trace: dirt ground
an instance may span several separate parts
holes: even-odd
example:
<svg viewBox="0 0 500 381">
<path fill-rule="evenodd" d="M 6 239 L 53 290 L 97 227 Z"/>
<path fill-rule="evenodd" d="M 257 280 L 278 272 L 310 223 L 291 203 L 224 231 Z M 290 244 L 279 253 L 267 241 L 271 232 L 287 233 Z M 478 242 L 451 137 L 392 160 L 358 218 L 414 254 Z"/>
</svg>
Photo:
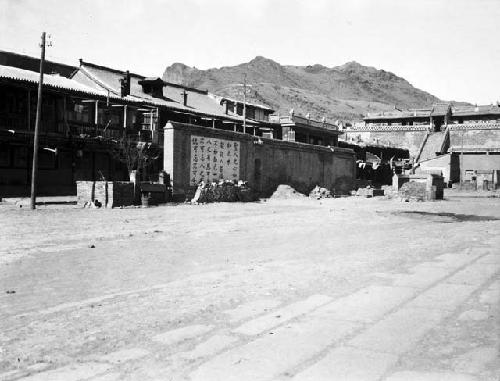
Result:
<svg viewBox="0 0 500 381">
<path fill-rule="evenodd" d="M 0 380 L 324 380 L 497 380 L 500 373 L 500 198 L 470 197 L 448 191 L 446 201 L 407 203 L 382 198 L 290 199 L 242 204 L 172 205 L 148 208 L 83 209 L 72 206 L 46 206 L 33 210 L 0 204 Z"/>
</svg>

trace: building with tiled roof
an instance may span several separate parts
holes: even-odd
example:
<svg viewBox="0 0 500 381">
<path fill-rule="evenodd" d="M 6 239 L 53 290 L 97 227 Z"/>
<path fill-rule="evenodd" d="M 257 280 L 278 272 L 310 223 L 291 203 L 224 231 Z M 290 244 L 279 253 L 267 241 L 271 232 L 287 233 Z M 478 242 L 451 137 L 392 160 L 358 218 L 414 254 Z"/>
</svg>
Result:
<svg viewBox="0 0 500 381">
<path fill-rule="evenodd" d="M 363 118 L 364 123 L 355 129 L 362 130 L 368 130 L 385 129 L 390 130 L 403 129 L 410 126 L 418 126 L 429 129 L 434 131 L 438 131 L 449 124 L 492 123 L 500 123 L 500 104 L 472 106 L 460 105 L 456 106 L 450 103 L 438 103 L 429 108 L 421 109 L 396 110 L 385 112 L 369 113 Z"/>
<path fill-rule="evenodd" d="M 83 84 L 108 92 L 113 95 L 118 96 L 127 101 L 135 102 L 139 101 L 149 106 L 157 108 L 159 113 L 153 127 L 158 123 L 163 124 L 170 120 L 194 123 L 224 129 L 228 128 L 240 130 L 243 123 L 243 117 L 238 115 L 231 115 L 224 112 L 224 107 L 205 91 L 165 82 L 159 78 L 149 78 L 133 73 L 118 70 L 80 60 L 80 68 L 72 75 L 73 79 Z M 128 88 L 125 95 L 122 90 L 122 81 L 128 78 Z M 247 120 L 249 127 L 256 126 L 253 121 Z M 180 121 L 179 115 L 183 116 Z M 178 116 L 173 115 L 175 112 Z"/>
<path fill-rule="evenodd" d="M 409 149 L 417 171 L 440 171 L 449 183 L 482 181 L 485 187 L 500 187 L 500 103 L 488 105 L 456 105 L 449 103 L 438 103 L 427 109 L 404 110 L 392 110 L 388 112 L 371 113 L 364 116 L 364 122 L 346 131 L 346 137 L 353 140 L 369 142 L 375 140 L 393 144 L 400 147 Z M 476 184 L 474 187 L 484 187 Z"/>
<path fill-rule="evenodd" d="M 46 61 L 44 72 L 42 114 L 40 128 L 40 149 L 39 153 L 40 181 L 38 185 L 40 194 L 74 194 L 76 180 L 92 180 L 104 178 L 110 180 L 128 180 L 128 169 L 112 155 L 112 149 L 120 139 L 126 138 L 163 145 L 163 127 L 170 121 L 189 123 L 207 127 L 242 132 L 244 123 L 247 133 L 259 135 L 268 130 L 269 122 L 261 122 L 248 118 L 245 123 L 242 115 L 229 111 L 217 98 L 205 91 L 167 83 L 158 78 L 151 78 L 82 61 L 78 67 Z M 30 170 L 36 114 L 39 60 L 33 57 L 0 51 L 0 197 L 25 195 L 29 194 Z M 151 170 L 153 177 L 157 176 L 161 160 Z"/>
</svg>

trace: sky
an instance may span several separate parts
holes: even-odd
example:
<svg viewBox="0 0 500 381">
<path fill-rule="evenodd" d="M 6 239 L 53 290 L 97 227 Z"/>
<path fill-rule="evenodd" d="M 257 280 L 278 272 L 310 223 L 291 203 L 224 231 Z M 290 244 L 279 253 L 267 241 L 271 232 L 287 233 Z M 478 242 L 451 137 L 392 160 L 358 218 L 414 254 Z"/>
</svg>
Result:
<svg viewBox="0 0 500 381">
<path fill-rule="evenodd" d="M 442 99 L 487 104 L 500 100 L 500 0 L 172 0 L 0 0 L 0 49 L 39 57 L 40 34 L 44 31 L 51 35 L 52 46 L 47 48 L 47 59 L 78 66 L 78 59 L 150 76 L 161 76 L 166 66 L 177 62 L 203 69 L 240 64 L 260 55 L 288 65 L 307 65 L 320 64 L 331 67 L 354 61 L 391 72 L 406 79 L 413 85 Z"/>
</svg>

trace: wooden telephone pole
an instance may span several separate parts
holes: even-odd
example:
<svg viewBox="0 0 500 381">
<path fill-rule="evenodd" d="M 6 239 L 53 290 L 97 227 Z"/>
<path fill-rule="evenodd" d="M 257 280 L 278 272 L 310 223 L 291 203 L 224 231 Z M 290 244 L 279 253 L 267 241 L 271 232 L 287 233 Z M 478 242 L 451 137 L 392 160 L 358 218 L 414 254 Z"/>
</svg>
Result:
<svg viewBox="0 0 500 381">
<path fill-rule="evenodd" d="M 33 158 L 32 168 L 31 189 L 31 194 L 30 207 L 33 211 L 36 207 L 36 191 L 38 168 L 38 160 L 39 132 L 41 120 L 42 104 L 43 69 L 44 67 L 45 54 L 46 40 L 46 34 L 47 33 L 43 32 L 41 38 L 41 46 L 40 73 L 37 102 L 36 119 L 34 135 Z"/>
<path fill-rule="evenodd" d="M 244 99 L 243 104 L 243 133 L 246 133 L 246 83 L 247 75 L 248 74 L 244 73 L 244 80 L 243 89 L 244 87 L 243 94 Z"/>
</svg>

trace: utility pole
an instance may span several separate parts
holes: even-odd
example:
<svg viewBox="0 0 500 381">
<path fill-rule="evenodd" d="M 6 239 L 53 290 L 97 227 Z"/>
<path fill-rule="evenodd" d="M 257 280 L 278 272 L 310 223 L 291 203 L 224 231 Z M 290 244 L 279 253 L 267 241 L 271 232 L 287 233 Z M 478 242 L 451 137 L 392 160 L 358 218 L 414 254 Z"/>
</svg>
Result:
<svg viewBox="0 0 500 381">
<path fill-rule="evenodd" d="M 30 207 L 33 211 L 36 207 L 36 191 L 38 168 L 38 160 L 39 132 L 41 120 L 42 104 L 43 69 L 44 67 L 45 54 L 46 40 L 46 34 L 47 33 L 43 32 L 41 38 L 41 46 L 40 73 L 37 102 L 36 119 L 34 135 L 33 158 L 32 168 L 31 189 L 31 196 Z"/>
<path fill-rule="evenodd" d="M 243 85 L 244 89 L 243 94 L 244 98 L 243 105 L 243 119 L 244 117 L 243 126 L 243 133 L 246 133 L 246 79 L 247 75 L 248 74 L 244 73 L 244 81 Z"/>
<path fill-rule="evenodd" d="M 243 76 L 244 82 L 243 80 L 243 84 L 239 83 L 235 85 L 238 86 L 243 86 L 243 133 L 246 133 L 246 103 L 247 87 L 252 87 L 252 85 L 247 85 L 247 73 L 245 72 Z M 236 105 L 235 103 L 235 114 L 237 114 Z M 238 91 L 238 97 L 240 94 L 239 89 Z"/>
<path fill-rule="evenodd" d="M 462 189 L 464 182 L 464 178 L 465 172 L 463 168 L 463 164 L 464 144 L 464 133 L 465 131 L 463 126 L 462 125 L 461 138 L 461 148 L 459 164 L 460 170 L 460 186 Z"/>
</svg>

